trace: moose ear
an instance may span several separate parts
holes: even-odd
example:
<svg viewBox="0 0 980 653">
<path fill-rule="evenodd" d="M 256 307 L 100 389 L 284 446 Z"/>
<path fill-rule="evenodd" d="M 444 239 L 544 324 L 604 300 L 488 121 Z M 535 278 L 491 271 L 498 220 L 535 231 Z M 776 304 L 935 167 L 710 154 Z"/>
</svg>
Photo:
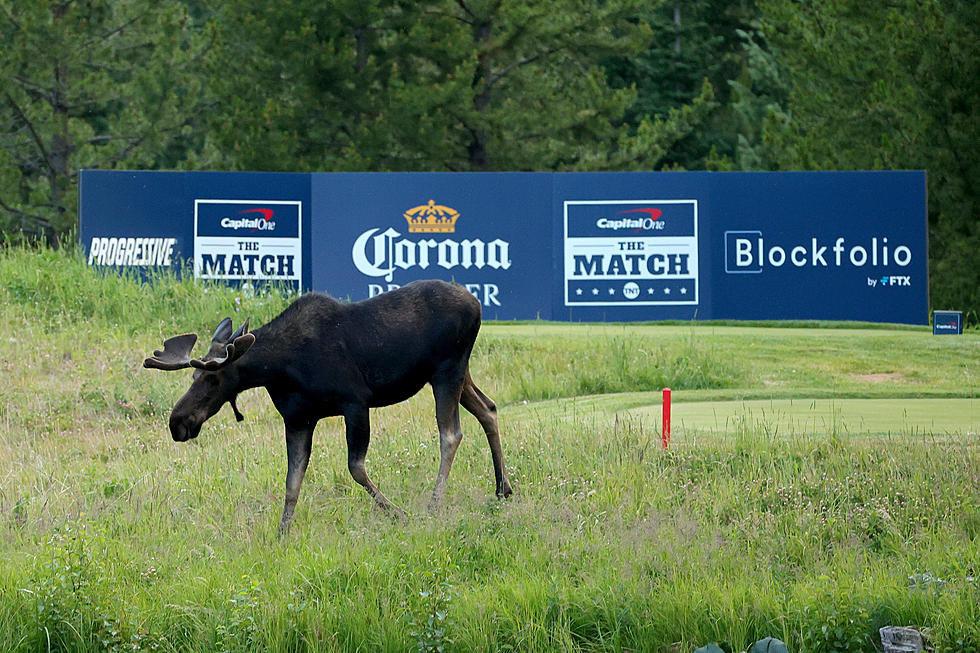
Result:
<svg viewBox="0 0 980 653">
<path fill-rule="evenodd" d="M 232 331 L 232 321 L 229 317 L 225 317 L 219 324 L 212 337 L 212 342 L 225 343 L 231 339 Z"/>
<path fill-rule="evenodd" d="M 249 332 L 249 324 L 250 318 L 247 318 L 245 321 L 229 338 L 230 341 L 234 341 L 239 337 Z"/>
<path fill-rule="evenodd" d="M 254 343 L 256 339 L 254 334 L 250 333 L 245 333 L 233 339 L 234 352 L 231 359 L 234 360 L 242 356 Z M 247 328 L 247 320 L 245 325 Z"/>
<path fill-rule="evenodd" d="M 215 371 L 228 365 L 237 359 L 249 349 L 255 341 L 255 336 L 251 332 L 235 338 L 234 342 L 228 343 L 224 346 L 224 355 L 216 356 L 206 360 L 198 359 L 191 359 L 188 364 L 197 369 L 208 371 Z"/>
</svg>

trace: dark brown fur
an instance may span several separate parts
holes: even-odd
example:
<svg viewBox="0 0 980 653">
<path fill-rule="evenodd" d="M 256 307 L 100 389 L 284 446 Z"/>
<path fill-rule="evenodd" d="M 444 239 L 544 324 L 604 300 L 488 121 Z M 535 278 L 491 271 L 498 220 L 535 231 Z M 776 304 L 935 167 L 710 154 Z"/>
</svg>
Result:
<svg viewBox="0 0 980 653">
<path fill-rule="evenodd" d="M 192 386 L 173 408 L 169 425 L 174 439 L 182 442 L 197 436 L 204 422 L 230 401 L 237 415 L 236 394 L 253 387 L 265 387 L 285 423 L 288 464 L 285 504 L 279 532 L 289 527 L 310 455 L 315 424 L 323 417 L 343 415 L 346 426 L 349 470 L 353 478 L 368 491 L 382 509 L 391 514 L 405 514 L 382 494 L 369 478 L 364 463 L 370 437 L 369 408 L 397 403 L 414 395 L 428 382 L 433 389 L 440 440 L 441 460 L 432 500 L 440 502 L 461 435 L 459 420 L 460 404 L 476 417 L 486 433 L 493 458 L 497 495 L 503 498 L 512 494 L 502 457 L 495 404 L 474 385 L 468 370 L 469 358 L 481 324 L 481 304 L 461 286 L 440 281 L 419 281 L 362 302 L 343 304 L 323 294 L 305 294 L 267 324 L 253 331 L 254 343 L 248 341 L 247 326 L 232 335 L 230 320 L 223 321 L 216 332 L 209 353 L 203 360 L 185 362 L 186 353 L 156 352 L 161 358 L 146 359 L 145 366 L 166 369 L 192 365 L 197 368 Z M 208 360 L 224 356 L 229 352 L 218 369 L 207 369 Z"/>
</svg>

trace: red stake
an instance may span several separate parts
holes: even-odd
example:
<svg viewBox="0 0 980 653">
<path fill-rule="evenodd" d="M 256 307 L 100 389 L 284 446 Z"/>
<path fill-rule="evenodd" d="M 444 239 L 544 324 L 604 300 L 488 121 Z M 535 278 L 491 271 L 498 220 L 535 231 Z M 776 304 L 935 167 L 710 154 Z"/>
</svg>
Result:
<svg viewBox="0 0 980 653">
<path fill-rule="evenodd" d="M 671 390 L 668 388 L 664 388 L 663 391 L 662 414 L 663 418 L 662 433 L 663 448 L 666 450 L 668 447 L 670 439 L 671 419 Z"/>
</svg>

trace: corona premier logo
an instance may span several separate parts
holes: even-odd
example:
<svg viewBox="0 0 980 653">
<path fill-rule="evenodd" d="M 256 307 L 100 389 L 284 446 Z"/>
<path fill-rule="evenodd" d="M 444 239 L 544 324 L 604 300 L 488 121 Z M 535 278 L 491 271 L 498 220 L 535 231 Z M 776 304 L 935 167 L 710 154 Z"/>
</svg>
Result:
<svg viewBox="0 0 980 653">
<path fill-rule="evenodd" d="M 402 216 L 407 220 L 409 233 L 454 233 L 456 220 L 460 217 L 459 212 L 452 208 L 442 205 L 437 205 L 431 198 L 427 204 L 417 206 L 406 211 Z"/>
<path fill-rule="evenodd" d="M 391 282 L 396 269 L 407 270 L 413 268 L 427 269 L 431 265 L 437 265 L 447 270 L 459 267 L 478 270 L 486 268 L 507 270 L 511 265 L 508 242 L 498 238 L 487 242 L 479 238 L 468 238 L 458 241 L 451 238 L 424 237 L 417 240 L 405 238 L 391 226 L 385 229 L 373 228 L 363 232 L 355 240 L 352 250 L 352 260 L 356 268 L 363 274 L 373 277 L 383 277 L 386 281 Z M 456 222 L 460 215 L 458 211 L 430 200 L 427 204 L 408 209 L 403 215 L 408 223 L 409 234 L 454 234 Z"/>
</svg>

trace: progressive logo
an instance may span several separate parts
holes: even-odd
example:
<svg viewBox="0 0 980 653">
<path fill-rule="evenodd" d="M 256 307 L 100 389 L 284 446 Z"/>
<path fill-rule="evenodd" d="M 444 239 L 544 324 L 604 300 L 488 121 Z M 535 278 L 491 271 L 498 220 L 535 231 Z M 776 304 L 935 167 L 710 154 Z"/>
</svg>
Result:
<svg viewBox="0 0 980 653">
<path fill-rule="evenodd" d="M 129 267 L 148 267 L 157 266 L 168 267 L 172 265 L 177 239 L 172 237 L 121 237 L 93 237 L 90 242 L 88 260 L 89 265 Z"/>
</svg>

